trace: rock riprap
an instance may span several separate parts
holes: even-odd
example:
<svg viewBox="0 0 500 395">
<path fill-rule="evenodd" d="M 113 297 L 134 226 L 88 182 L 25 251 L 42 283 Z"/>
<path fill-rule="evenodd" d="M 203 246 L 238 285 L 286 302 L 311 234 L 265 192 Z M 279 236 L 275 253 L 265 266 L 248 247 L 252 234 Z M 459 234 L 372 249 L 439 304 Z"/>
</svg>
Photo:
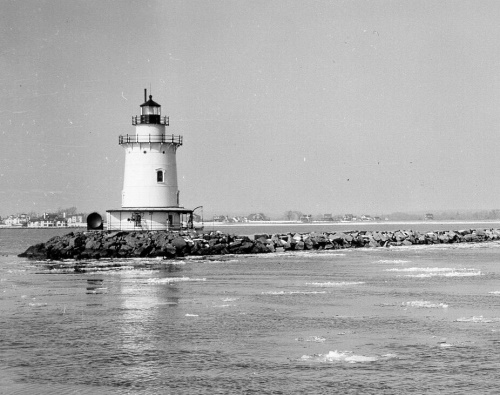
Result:
<svg viewBox="0 0 500 395">
<path fill-rule="evenodd" d="M 196 256 L 235 254 L 251 254 L 288 251 L 293 250 L 322 250 L 352 248 L 407 246 L 421 244 L 464 243 L 483 242 L 500 240 L 500 229 L 465 229 L 454 231 L 438 231 L 422 233 L 410 230 L 384 231 L 353 231 L 343 232 L 259 234 L 249 237 L 216 232 L 207 233 L 155 231 L 135 232 L 91 231 L 71 233 L 63 236 L 57 236 L 44 243 L 34 245 L 18 256 L 36 260 L 49 260 L 154 257 L 174 258 L 191 255 Z"/>
</svg>

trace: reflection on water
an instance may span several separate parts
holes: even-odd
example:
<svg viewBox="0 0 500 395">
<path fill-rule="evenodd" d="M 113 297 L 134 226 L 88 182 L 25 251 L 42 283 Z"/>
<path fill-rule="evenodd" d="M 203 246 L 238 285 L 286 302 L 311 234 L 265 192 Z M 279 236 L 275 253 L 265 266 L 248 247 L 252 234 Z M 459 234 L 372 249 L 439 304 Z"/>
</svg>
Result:
<svg viewBox="0 0 500 395">
<path fill-rule="evenodd" d="M 87 286 L 86 291 L 87 289 L 87 294 L 100 294 L 107 293 L 107 287 L 104 286 L 104 280 L 102 279 L 87 279 Z"/>
<path fill-rule="evenodd" d="M 170 261 L 141 259 L 53 263 L 32 263 L 13 257 L 0 257 L 0 334 L 0 384 L 7 393 L 176 393 L 332 393 L 492 393 L 496 387 L 496 366 L 500 363 L 498 335 L 500 331 L 500 269 L 498 265 L 499 243 L 421 248 L 401 248 L 343 251 L 339 253 L 278 253 L 261 256 L 241 256 L 215 260 L 193 259 Z"/>
</svg>

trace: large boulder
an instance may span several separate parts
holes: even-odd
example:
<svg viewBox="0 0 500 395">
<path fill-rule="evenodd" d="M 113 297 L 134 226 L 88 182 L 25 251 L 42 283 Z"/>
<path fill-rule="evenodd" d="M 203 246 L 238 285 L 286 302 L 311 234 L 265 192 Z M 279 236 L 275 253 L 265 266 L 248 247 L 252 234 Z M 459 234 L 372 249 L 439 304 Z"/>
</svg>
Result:
<svg viewBox="0 0 500 395">
<path fill-rule="evenodd" d="M 43 260 L 48 259 L 47 256 L 47 251 L 46 247 L 44 243 L 40 243 L 29 247 L 25 252 L 18 255 L 19 257 L 23 257 L 35 260 Z"/>
<path fill-rule="evenodd" d="M 295 250 L 304 250 L 305 246 L 305 243 L 302 241 L 298 241 L 295 245 Z"/>
</svg>

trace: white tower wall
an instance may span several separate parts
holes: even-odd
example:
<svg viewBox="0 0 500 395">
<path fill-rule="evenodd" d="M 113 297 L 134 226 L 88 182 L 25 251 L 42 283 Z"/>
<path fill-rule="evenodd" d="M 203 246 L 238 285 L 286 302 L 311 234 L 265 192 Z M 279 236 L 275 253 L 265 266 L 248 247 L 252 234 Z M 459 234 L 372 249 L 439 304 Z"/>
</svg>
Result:
<svg viewBox="0 0 500 395">
<path fill-rule="evenodd" d="M 152 207 L 156 208 L 167 207 L 179 207 L 176 158 L 176 146 L 172 144 L 160 143 L 129 143 L 124 147 L 126 153 L 125 160 L 124 181 L 122 195 L 122 207 L 126 208 L 135 207 Z M 158 172 L 162 172 L 163 181 L 158 181 Z"/>
</svg>

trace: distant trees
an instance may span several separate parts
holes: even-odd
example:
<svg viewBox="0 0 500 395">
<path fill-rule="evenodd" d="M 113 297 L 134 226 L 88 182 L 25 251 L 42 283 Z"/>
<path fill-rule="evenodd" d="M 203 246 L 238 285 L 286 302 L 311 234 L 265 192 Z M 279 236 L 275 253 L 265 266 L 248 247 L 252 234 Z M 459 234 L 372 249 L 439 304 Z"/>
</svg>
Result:
<svg viewBox="0 0 500 395">
<path fill-rule="evenodd" d="M 284 213 L 284 218 L 289 221 L 299 221 L 303 214 L 303 213 L 299 211 L 295 211 L 289 210 Z"/>
<path fill-rule="evenodd" d="M 73 206 L 74 207 L 64 208 L 58 208 L 56 213 L 61 215 L 65 213 L 66 213 L 67 216 L 75 215 L 79 212 L 77 212 L 77 208 Z"/>
<path fill-rule="evenodd" d="M 248 216 L 248 220 L 251 221 L 269 221 L 270 219 L 265 214 L 261 213 L 253 213 Z"/>
</svg>

